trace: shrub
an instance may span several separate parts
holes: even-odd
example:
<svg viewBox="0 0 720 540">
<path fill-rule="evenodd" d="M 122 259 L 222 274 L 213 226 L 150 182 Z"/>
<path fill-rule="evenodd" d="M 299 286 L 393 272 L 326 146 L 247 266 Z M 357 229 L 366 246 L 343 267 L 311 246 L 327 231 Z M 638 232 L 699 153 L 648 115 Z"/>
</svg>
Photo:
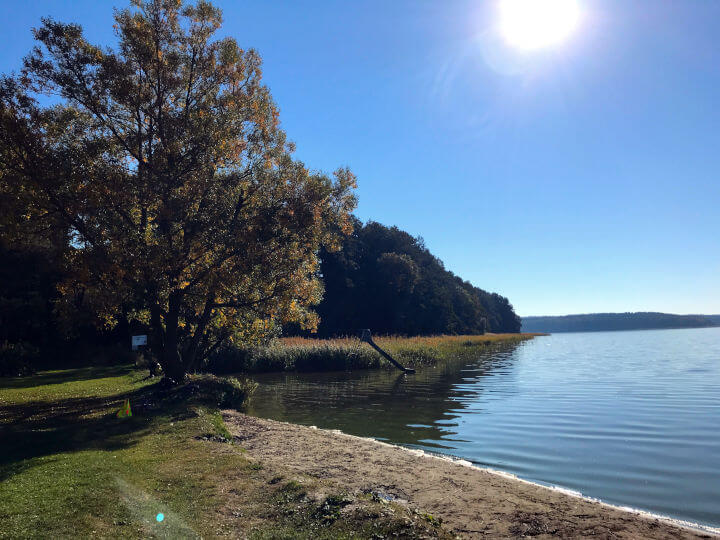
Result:
<svg viewBox="0 0 720 540">
<path fill-rule="evenodd" d="M 74 361 L 77 365 L 110 366 L 125 364 L 135 363 L 136 359 L 136 352 L 130 350 L 130 346 L 118 344 L 102 344 L 80 343 L 73 349 L 72 354 Z"/>
<path fill-rule="evenodd" d="M 192 376 L 190 381 L 181 391 L 196 401 L 223 408 L 230 408 L 241 409 L 257 388 L 257 383 L 249 379 L 240 379 L 233 377 L 220 377 L 209 374 Z"/>
<path fill-rule="evenodd" d="M 151 375 L 155 375 L 160 373 L 162 371 L 160 366 L 156 359 L 148 352 L 142 352 L 138 351 L 133 353 L 134 355 L 134 359 L 135 367 L 139 369 L 148 369 Z"/>
<path fill-rule="evenodd" d="M 32 374 L 36 371 L 34 367 L 39 357 L 39 349 L 27 343 L 22 342 L 14 343 L 5 342 L 0 345 L 0 376 L 7 377 L 27 376 Z"/>
</svg>

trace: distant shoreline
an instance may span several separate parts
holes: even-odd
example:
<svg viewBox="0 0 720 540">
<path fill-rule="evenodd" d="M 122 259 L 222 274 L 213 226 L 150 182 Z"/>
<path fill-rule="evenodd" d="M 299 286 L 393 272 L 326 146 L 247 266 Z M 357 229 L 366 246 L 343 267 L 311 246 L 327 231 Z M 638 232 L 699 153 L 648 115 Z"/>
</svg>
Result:
<svg viewBox="0 0 720 540">
<path fill-rule="evenodd" d="M 557 316 L 530 316 L 522 318 L 522 332 L 541 332 L 554 333 L 644 330 L 678 329 L 693 328 L 707 328 L 720 326 L 720 315 L 681 315 L 653 312 L 638 312 L 634 313 L 598 313 Z"/>
<path fill-rule="evenodd" d="M 691 330 L 715 328 L 719 328 L 720 325 L 714 325 L 710 326 L 675 327 L 649 328 L 614 329 L 584 330 L 575 330 L 557 331 L 559 330 L 544 332 L 531 332 L 535 336 L 547 336 L 555 334 L 584 333 L 600 333 L 623 332 L 650 331 L 675 330 Z"/>
</svg>

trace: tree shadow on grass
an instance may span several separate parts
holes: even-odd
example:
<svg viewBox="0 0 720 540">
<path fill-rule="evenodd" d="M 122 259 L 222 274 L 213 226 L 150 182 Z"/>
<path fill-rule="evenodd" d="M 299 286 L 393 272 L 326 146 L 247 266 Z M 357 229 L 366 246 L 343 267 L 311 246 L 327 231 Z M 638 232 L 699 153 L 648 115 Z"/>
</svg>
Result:
<svg viewBox="0 0 720 540">
<path fill-rule="evenodd" d="M 29 388 L 33 387 L 70 382 L 126 375 L 130 374 L 135 368 L 132 364 L 127 365 L 98 367 L 98 366 L 40 372 L 31 376 L 21 377 L 0 377 L 0 390 L 7 389 Z"/>
<path fill-rule="evenodd" d="M 179 402 L 171 391 L 162 389 L 158 383 L 134 391 L 105 397 L 59 399 L 52 402 L 40 401 L 4 406 L 0 412 L 0 439 L 2 446 L 0 453 L 0 482 L 34 465 L 33 459 L 63 453 L 87 450 L 98 450 L 115 451 L 130 447 L 151 430 L 153 426 L 152 420 L 161 415 L 170 416 L 172 421 L 192 417 L 195 413 L 186 406 L 182 407 L 176 406 Z M 117 418 L 116 413 L 126 398 L 130 400 L 133 414 L 130 418 Z"/>
</svg>

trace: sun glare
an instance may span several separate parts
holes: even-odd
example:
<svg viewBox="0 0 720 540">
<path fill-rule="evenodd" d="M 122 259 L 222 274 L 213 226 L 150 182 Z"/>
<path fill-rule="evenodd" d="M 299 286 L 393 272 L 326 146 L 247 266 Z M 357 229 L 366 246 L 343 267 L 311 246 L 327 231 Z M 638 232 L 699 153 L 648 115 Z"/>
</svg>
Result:
<svg viewBox="0 0 720 540">
<path fill-rule="evenodd" d="M 500 30 L 505 40 L 511 45 L 519 49 L 532 50 L 552 46 L 564 41 L 577 27 L 580 17 L 580 9 L 576 0 L 500 0 Z"/>
</svg>

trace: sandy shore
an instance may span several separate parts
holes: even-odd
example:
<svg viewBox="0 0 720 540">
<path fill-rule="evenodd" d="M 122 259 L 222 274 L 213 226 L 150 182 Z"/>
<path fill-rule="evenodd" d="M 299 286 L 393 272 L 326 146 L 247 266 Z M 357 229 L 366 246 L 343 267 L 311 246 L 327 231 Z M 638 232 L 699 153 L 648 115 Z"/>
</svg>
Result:
<svg viewBox="0 0 720 540">
<path fill-rule="evenodd" d="M 625 510 L 520 480 L 510 476 L 473 467 L 469 463 L 440 458 L 379 442 L 330 431 L 251 417 L 232 411 L 223 411 L 227 426 L 251 458 L 275 469 L 303 477 L 322 479 L 322 484 L 347 493 L 372 493 L 441 518 L 446 528 L 462 537 L 519 537 L 668 538 L 705 538 L 720 537 L 717 531 L 696 530 L 662 518 Z"/>
</svg>

